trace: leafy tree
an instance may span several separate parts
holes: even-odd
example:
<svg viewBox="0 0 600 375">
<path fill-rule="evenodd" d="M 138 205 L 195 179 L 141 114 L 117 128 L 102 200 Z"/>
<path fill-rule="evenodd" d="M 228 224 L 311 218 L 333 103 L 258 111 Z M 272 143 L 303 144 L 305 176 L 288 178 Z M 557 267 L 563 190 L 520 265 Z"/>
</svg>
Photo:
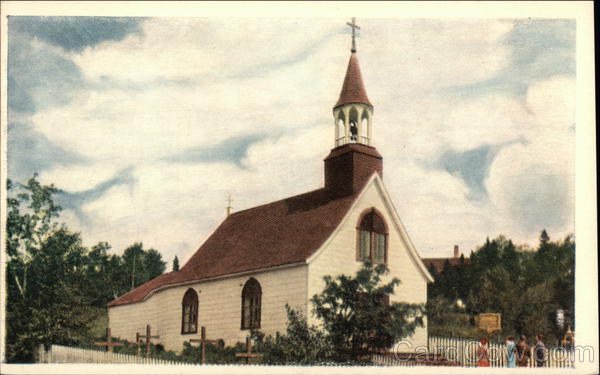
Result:
<svg viewBox="0 0 600 375">
<path fill-rule="evenodd" d="M 175 256 L 173 260 L 172 267 L 172 271 L 177 272 L 175 271 L 179 271 L 180 265 L 179 266 L 179 261 L 177 256 Z"/>
<path fill-rule="evenodd" d="M 35 174 L 25 185 L 15 184 L 8 180 L 8 206 L 6 240 L 8 257 L 7 272 L 7 332 L 6 361 L 11 362 L 29 362 L 33 360 L 36 344 L 73 344 L 87 336 L 90 323 L 95 317 L 95 311 L 90 308 L 90 300 L 83 287 L 87 263 L 86 250 L 82 245 L 80 236 L 69 231 L 65 224 L 59 224 L 56 220 L 61 209 L 53 200 L 53 195 L 59 192 L 53 185 L 45 186 L 39 183 Z"/>
<path fill-rule="evenodd" d="M 54 201 L 54 196 L 60 192 L 54 185 L 41 185 L 35 174 L 25 185 L 7 181 L 8 194 L 7 203 L 6 243 L 8 258 L 6 270 L 7 300 L 7 331 L 6 360 L 10 362 L 32 362 L 37 344 L 84 344 L 92 339 L 90 329 L 94 321 L 107 312 L 104 308 L 109 301 L 126 292 L 133 286 L 137 286 L 163 273 L 166 266 L 159 252 L 153 249 L 144 250 L 141 243 L 132 245 L 120 256 L 108 253 L 111 246 L 105 242 L 100 242 L 89 250 L 83 246 L 80 235 L 69 230 L 65 224 L 58 221 L 61 209 Z"/>
<path fill-rule="evenodd" d="M 93 305 L 99 307 L 105 307 L 106 303 L 117 297 L 124 289 L 120 282 L 121 277 L 120 274 L 122 267 L 122 259 L 117 255 L 107 253 L 112 247 L 106 242 L 101 242 L 92 247 L 88 254 L 88 261 L 86 282 L 88 293 L 92 300 Z"/>
<path fill-rule="evenodd" d="M 340 362 L 364 361 L 367 355 L 374 351 L 390 348 L 397 341 L 414 333 L 415 329 L 423 326 L 423 317 L 425 306 L 419 304 L 395 303 L 386 303 L 401 280 L 394 278 L 386 283 L 382 283 L 382 278 L 388 271 L 385 266 L 379 265 L 375 267 L 368 262 L 353 276 L 339 275 L 335 279 L 330 276 L 325 276 L 325 287 L 322 293 L 315 295 L 312 299 L 315 314 L 321 321 L 333 349 L 333 360 Z"/>
</svg>

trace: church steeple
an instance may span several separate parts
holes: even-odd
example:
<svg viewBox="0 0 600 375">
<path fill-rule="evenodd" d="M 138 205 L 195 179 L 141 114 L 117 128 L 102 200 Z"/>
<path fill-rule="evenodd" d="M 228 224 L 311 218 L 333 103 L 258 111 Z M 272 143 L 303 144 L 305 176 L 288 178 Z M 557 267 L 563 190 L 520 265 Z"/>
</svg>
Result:
<svg viewBox="0 0 600 375">
<path fill-rule="evenodd" d="M 362 77 L 356 51 L 355 30 L 360 29 L 355 22 L 355 18 L 353 18 L 351 23 L 347 23 L 352 29 L 352 45 L 351 54 L 346 73 L 339 98 L 333 109 L 333 113 L 335 125 L 335 146 L 339 146 L 350 143 L 358 143 L 367 145 L 371 145 L 372 129 L 372 122 L 373 106 L 368 98 Z"/>
<path fill-rule="evenodd" d="M 359 28 L 353 18 L 351 23 L 347 23 L 352 29 L 352 45 L 351 54 L 339 99 L 333 108 L 333 112 L 335 127 L 335 146 L 325 160 L 325 189 L 331 197 L 339 197 L 357 193 L 375 172 L 382 176 L 383 170 L 382 157 L 372 145 L 372 124 L 373 106 L 368 98 L 361 74 L 356 51 L 355 30 Z"/>
</svg>

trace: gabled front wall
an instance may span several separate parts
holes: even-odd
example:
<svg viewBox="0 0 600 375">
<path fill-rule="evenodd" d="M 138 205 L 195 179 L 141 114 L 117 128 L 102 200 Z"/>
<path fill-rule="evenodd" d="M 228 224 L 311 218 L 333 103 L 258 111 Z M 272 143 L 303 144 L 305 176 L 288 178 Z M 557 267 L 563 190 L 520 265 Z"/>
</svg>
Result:
<svg viewBox="0 0 600 375">
<path fill-rule="evenodd" d="M 112 331 L 112 335 L 131 342 L 135 342 L 136 333 L 145 334 L 146 324 L 151 324 L 152 334 L 161 337 L 151 341 L 156 344 L 160 343 L 168 350 L 181 351 L 184 342 L 192 338 L 198 339 L 201 334 L 181 334 L 182 304 L 183 294 L 192 287 L 199 295 L 198 325 L 206 327 L 208 339 L 223 339 L 227 345 L 233 345 L 237 342 L 244 342 L 250 330 L 241 330 L 241 295 L 244 284 L 252 276 L 260 283 L 262 290 L 261 331 L 267 334 L 273 334 L 277 331 L 284 332 L 287 325 L 286 303 L 306 314 L 307 276 L 307 265 L 300 265 L 267 271 L 173 287 L 156 292 L 142 302 L 109 308 L 109 325 Z"/>
<path fill-rule="evenodd" d="M 309 298 L 323 290 L 324 286 L 323 276 L 328 275 L 335 276 L 340 274 L 353 275 L 361 267 L 362 263 L 356 260 L 357 232 L 356 228 L 363 212 L 374 207 L 383 215 L 388 227 L 388 267 L 390 271 L 388 279 L 395 277 L 401 280 L 401 284 L 396 288 L 395 295 L 390 298 L 391 301 L 416 303 L 425 303 L 427 299 L 427 283 L 426 279 L 409 253 L 408 245 L 402 238 L 394 223 L 392 208 L 387 205 L 383 192 L 379 186 L 381 179 L 375 178 L 367 187 L 344 220 L 325 246 L 310 260 L 308 273 L 309 279 L 308 294 Z M 427 345 L 427 327 L 418 329 L 412 337 L 408 339 L 413 346 Z M 309 315 L 313 324 L 318 323 L 311 312 L 313 305 L 309 304 Z M 410 351 L 408 347 L 403 346 L 401 351 Z"/>
</svg>

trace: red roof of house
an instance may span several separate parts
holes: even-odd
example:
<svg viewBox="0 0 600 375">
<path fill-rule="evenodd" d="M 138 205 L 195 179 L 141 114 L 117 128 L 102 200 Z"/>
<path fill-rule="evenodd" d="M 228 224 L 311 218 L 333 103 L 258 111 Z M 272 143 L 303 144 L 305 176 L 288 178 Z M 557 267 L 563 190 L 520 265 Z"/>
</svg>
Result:
<svg viewBox="0 0 600 375">
<path fill-rule="evenodd" d="M 367 96 L 362 77 L 356 53 L 352 52 L 348 65 L 346 74 L 339 98 L 334 108 L 335 108 L 344 104 L 355 103 L 360 103 L 368 105 L 372 107 L 372 105 Z"/>
<path fill-rule="evenodd" d="M 333 199 L 324 188 L 307 193 L 231 214 L 215 231 L 179 271 L 164 274 L 138 287 L 110 302 L 107 306 L 117 306 L 141 301 L 153 290 L 163 286 L 256 270 L 306 261 L 326 240 L 337 227 L 355 200 L 357 194 Z"/>
<path fill-rule="evenodd" d="M 437 273 L 441 273 L 443 270 L 445 261 L 447 260 L 451 266 L 456 266 L 460 265 L 460 257 L 454 257 L 450 258 L 423 258 L 421 259 L 429 271 L 432 264 L 435 269 Z M 468 257 L 464 257 L 464 263 L 466 264 L 470 263 L 470 259 Z"/>
</svg>

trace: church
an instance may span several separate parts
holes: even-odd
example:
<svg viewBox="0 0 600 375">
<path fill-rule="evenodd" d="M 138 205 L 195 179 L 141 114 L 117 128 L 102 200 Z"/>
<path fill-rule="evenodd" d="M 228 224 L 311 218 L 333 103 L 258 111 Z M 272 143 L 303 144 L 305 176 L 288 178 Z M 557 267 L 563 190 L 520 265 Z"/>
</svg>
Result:
<svg viewBox="0 0 600 375">
<path fill-rule="evenodd" d="M 356 48 L 353 25 L 352 48 L 340 95 L 333 108 L 333 147 L 324 161 L 324 186 L 306 193 L 230 214 L 180 270 L 166 273 L 109 302 L 109 325 L 113 335 L 123 340 L 135 341 L 136 333 L 145 334 L 146 324 L 151 326 L 154 344 L 160 343 L 168 350 L 182 350 L 184 342 L 200 337 L 200 327 L 205 326 L 208 338 L 224 340 L 227 345 L 243 342 L 252 330 L 259 330 L 268 335 L 286 331 L 287 323 L 286 304 L 303 313 L 310 325 L 320 323 L 313 315 L 310 299 L 324 289 L 324 275 L 354 275 L 365 260 L 388 266 L 389 278 L 398 277 L 401 281 L 390 302 L 426 303 L 427 297 L 427 283 L 433 280 L 406 232 L 383 181 L 383 158 L 374 146 L 373 130 L 373 105 L 368 98 L 361 74 Z M 408 339 L 413 347 L 427 345 L 427 329 L 426 325 Z"/>
</svg>

